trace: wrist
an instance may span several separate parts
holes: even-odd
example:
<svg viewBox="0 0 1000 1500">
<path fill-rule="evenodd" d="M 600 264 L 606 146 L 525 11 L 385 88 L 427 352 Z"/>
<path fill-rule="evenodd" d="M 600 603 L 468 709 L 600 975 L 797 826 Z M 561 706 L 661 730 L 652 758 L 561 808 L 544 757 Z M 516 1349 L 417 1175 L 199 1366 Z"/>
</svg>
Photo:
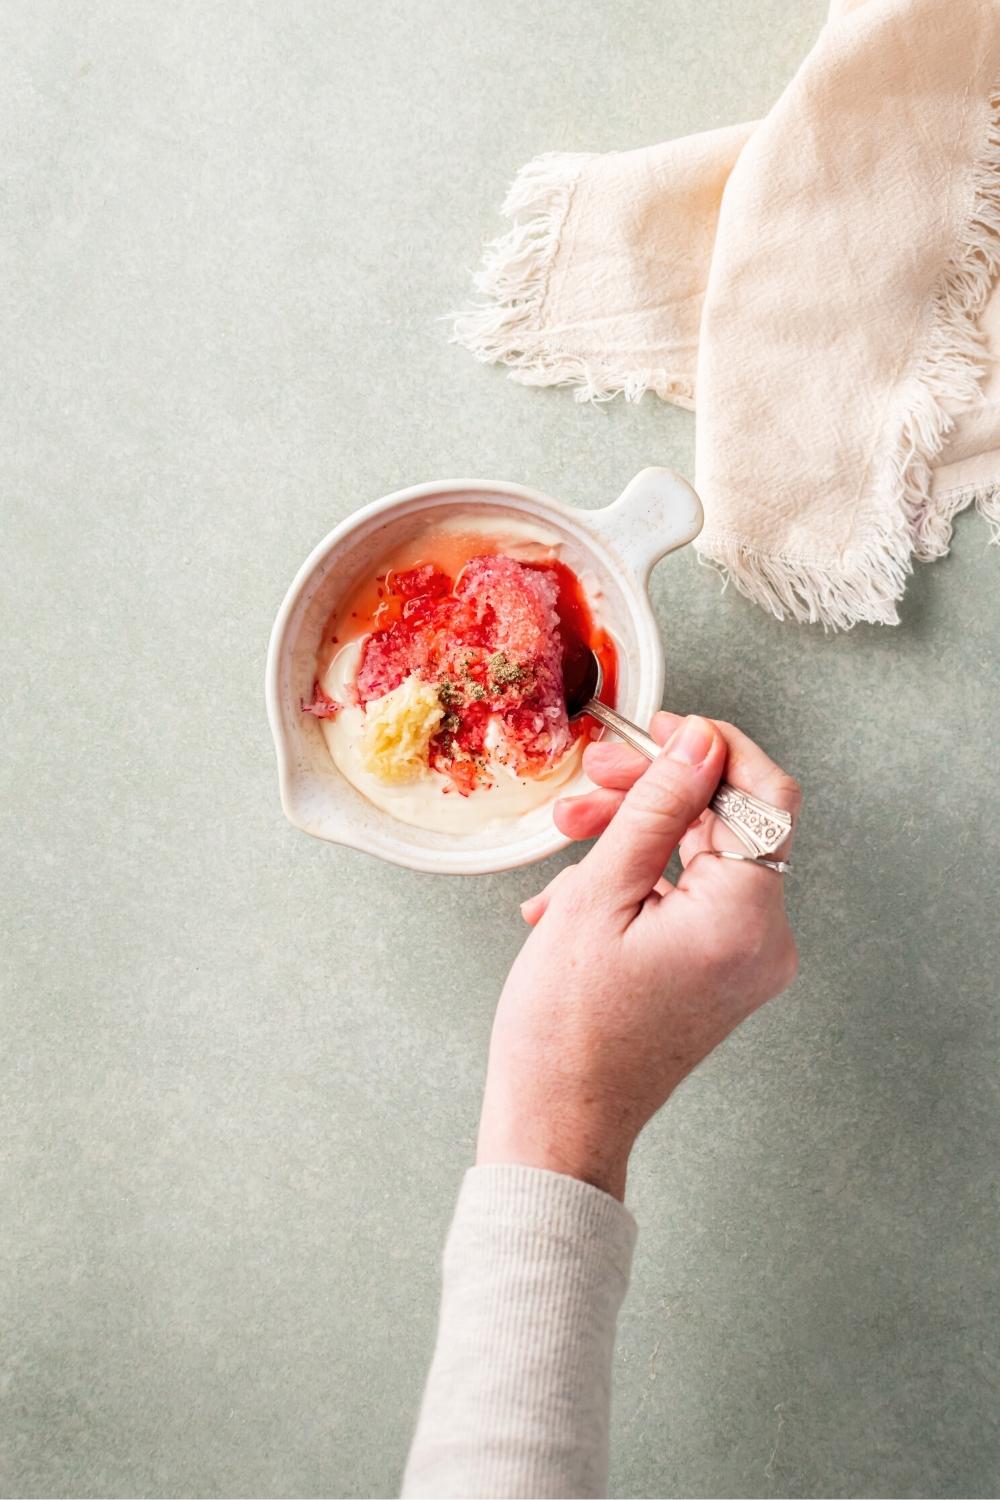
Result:
<svg viewBox="0 0 1000 1500">
<path fill-rule="evenodd" d="M 624 1202 L 628 1159 L 635 1135 L 620 1126 L 616 1128 L 588 1109 L 568 1112 L 505 1106 L 491 1098 L 488 1088 L 479 1130 L 476 1165 L 513 1164 L 544 1169 L 581 1180 Z"/>
</svg>

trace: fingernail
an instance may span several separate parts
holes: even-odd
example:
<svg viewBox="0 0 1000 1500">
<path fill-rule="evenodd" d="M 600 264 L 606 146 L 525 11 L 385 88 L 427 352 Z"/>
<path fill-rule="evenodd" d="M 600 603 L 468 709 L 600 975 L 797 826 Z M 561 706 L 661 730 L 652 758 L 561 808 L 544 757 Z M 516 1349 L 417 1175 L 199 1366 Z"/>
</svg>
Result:
<svg viewBox="0 0 1000 1500">
<path fill-rule="evenodd" d="M 672 760 L 692 767 L 700 765 L 704 761 L 711 749 L 714 739 L 714 727 L 707 721 L 699 716 L 688 716 L 667 742 L 664 748 L 664 754 Z"/>
</svg>

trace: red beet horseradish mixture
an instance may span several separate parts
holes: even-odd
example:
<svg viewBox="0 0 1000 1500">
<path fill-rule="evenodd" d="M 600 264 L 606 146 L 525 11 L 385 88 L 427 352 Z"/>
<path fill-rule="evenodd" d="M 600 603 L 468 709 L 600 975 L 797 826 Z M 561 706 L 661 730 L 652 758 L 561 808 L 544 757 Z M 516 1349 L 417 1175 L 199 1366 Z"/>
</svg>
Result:
<svg viewBox="0 0 1000 1500">
<path fill-rule="evenodd" d="M 312 701 L 302 708 L 320 719 L 330 751 L 339 768 L 369 799 L 405 822 L 452 831 L 475 830 L 499 818 L 519 817 L 555 797 L 579 768 L 582 743 L 597 730 L 592 720 L 568 722 L 563 679 L 579 671 L 581 658 L 592 649 L 603 663 L 605 701 L 614 702 L 616 658 L 613 643 L 597 619 L 579 578 L 556 554 L 544 534 L 503 519 L 492 536 L 477 527 L 444 529 L 415 537 L 338 609 L 325 630 Z"/>
</svg>

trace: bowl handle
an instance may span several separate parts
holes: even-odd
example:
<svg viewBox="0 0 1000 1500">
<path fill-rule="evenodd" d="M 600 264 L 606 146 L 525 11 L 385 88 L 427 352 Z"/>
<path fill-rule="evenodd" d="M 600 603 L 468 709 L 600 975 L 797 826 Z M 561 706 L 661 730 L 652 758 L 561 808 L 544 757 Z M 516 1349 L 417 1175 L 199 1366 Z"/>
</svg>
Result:
<svg viewBox="0 0 1000 1500">
<path fill-rule="evenodd" d="M 701 530 L 704 518 L 700 500 L 692 486 L 680 475 L 671 469 L 650 467 L 639 472 L 611 506 L 587 513 L 587 521 L 602 534 L 629 569 L 645 584 L 656 561 L 693 540 Z"/>
</svg>

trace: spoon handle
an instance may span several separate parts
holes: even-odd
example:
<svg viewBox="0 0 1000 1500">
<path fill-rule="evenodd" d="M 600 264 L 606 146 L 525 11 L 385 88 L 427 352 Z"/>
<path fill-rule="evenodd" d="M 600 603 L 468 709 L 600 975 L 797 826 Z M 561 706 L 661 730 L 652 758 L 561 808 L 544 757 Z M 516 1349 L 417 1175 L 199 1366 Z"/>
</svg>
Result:
<svg viewBox="0 0 1000 1500">
<path fill-rule="evenodd" d="M 771 854 L 784 841 L 791 829 L 792 820 L 789 814 L 722 781 L 708 806 L 741 842 L 758 857 Z M 651 760 L 659 754 L 662 747 L 634 723 L 596 699 L 591 699 L 582 711 L 598 721 L 633 748 Z"/>
<path fill-rule="evenodd" d="M 657 756 L 661 748 L 656 741 L 631 721 L 597 699 L 590 699 L 582 711 L 601 723 L 631 747 L 651 760 Z"/>
</svg>

